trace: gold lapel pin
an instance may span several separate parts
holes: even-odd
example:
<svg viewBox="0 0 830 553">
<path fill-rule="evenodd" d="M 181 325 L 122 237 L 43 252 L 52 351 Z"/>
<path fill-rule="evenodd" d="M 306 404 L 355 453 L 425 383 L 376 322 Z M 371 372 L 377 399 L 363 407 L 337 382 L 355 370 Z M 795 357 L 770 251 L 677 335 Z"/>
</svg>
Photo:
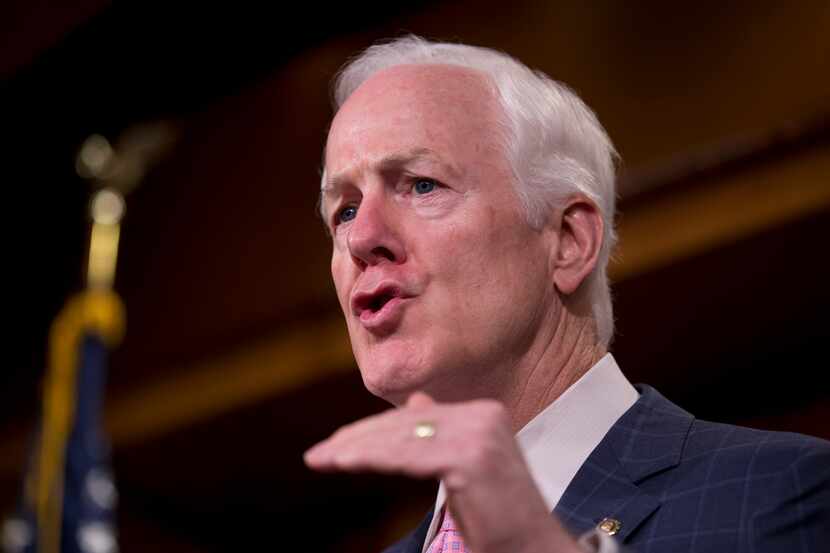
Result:
<svg viewBox="0 0 830 553">
<path fill-rule="evenodd" d="M 608 535 L 612 536 L 618 533 L 622 525 L 620 521 L 616 519 L 607 517 L 601 520 L 597 526 L 597 528 Z"/>
</svg>

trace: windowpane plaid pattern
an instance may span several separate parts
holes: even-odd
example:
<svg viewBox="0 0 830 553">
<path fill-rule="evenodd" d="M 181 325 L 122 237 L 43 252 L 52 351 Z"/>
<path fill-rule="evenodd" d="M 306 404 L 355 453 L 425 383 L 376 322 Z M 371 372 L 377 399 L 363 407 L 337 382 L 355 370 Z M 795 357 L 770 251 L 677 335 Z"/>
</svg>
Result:
<svg viewBox="0 0 830 553">
<path fill-rule="evenodd" d="M 443 515 L 443 520 L 440 528 L 435 538 L 428 549 L 426 553 L 471 553 L 464 543 L 452 517 L 446 509 Z"/>
<path fill-rule="evenodd" d="M 613 538 L 629 553 L 830 553 L 830 442 L 794 433 L 769 432 L 698 420 L 648 386 L 637 385 L 641 395 L 636 404 L 619 419 L 576 474 L 554 511 L 576 537 L 594 528 L 605 516 L 621 521 L 621 529 Z M 432 516 L 431 512 L 414 532 L 388 549 L 385 553 L 420 553 Z"/>
<path fill-rule="evenodd" d="M 554 511 L 576 536 L 596 525 L 604 516 L 620 520 L 623 528 L 613 537 L 625 546 L 626 551 L 642 553 L 830 553 L 830 443 L 806 435 L 758 430 L 698 420 L 647 386 L 638 386 L 642 397 L 613 427 L 576 475 Z"/>
</svg>

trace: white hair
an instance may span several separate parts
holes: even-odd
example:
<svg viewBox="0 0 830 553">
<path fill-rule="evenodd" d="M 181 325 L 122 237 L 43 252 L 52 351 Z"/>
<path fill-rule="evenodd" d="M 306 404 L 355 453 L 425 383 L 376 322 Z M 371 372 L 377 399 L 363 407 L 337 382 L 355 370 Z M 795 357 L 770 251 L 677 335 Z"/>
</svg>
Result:
<svg viewBox="0 0 830 553">
<path fill-rule="evenodd" d="M 541 229 L 551 210 L 575 193 L 581 193 L 596 204 L 604 221 L 604 235 L 597 265 L 586 281 L 586 291 L 590 300 L 599 342 L 607 347 L 612 339 L 614 323 L 607 266 L 616 238 L 613 225 L 615 208 L 615 148 L 592 110 L 569 88 L 538 71 L 534 71 L 507 54 L 491 49 L 460 44 L 431 42 L 411 34 L 392 41 L 373 45 L 345 65 L 335 79 L 333 94 L 335 108 L 339 109 L 359 86 L 377 72 L 394 66 L 417 64 L 455 65 L 481 72 L 493 87 L 504 113 L 502 140 L 517 184 L 516 191 L 531 226 Z"/>
</svg>

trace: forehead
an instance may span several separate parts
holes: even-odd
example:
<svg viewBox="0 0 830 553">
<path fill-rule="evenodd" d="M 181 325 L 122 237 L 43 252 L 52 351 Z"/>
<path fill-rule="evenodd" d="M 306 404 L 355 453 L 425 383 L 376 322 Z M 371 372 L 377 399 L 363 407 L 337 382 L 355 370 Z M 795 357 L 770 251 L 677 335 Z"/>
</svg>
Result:
<svg viewBox="0 0 830 553">
<path fill-rule="evenodd" d="M 346 101 L 333 120 L 326 147 L 326 173 L 329 178 L 345 172 L 366 169 L 386 158 L 417 150 L 431 150 L 460 168 L 484 157 L 492 157 L 497 146 L 501 110 L 492 87 L 483 74 L 471 69 L 448 65 L 401 65 L 378 72 L 362 84 Z"/>
</svg>

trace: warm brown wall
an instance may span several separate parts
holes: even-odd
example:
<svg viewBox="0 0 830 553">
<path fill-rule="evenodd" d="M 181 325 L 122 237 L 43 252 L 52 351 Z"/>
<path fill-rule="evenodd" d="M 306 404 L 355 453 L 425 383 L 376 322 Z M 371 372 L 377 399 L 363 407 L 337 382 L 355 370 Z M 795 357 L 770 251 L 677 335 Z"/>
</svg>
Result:
<svg viewBox="0 0 830 553">
<path fill-rule="evenodd" d="M 368 24 L 355 17 L 312 39 L 309 26 L 290 28 L 285 17 L 268 26 L 245 22 L 264 15 L 233 12 L 226 27 L 218 17 L 215 32 L 195 35 L 213 53 L 227 48 L 241 66 L 247 55 L 257 59 L 249 73 L 233 72 L 216 56 L 214 81 L 187 72 L 213 64 L 197 59 L 156 75 L 150 62 L 129 80 L 135 92 L 109 88 L 108 74 L 74 84 L 65 64 L 80 63 L 79 39 L 59 46 L 12 81 L 18 123 L 43 124 L 43 167 L 30 165 L 20 183 L 60 181 L 65 188 L 52 190 L 43 233 L 32 232 L 30 249 L 55 262 L 35 264 L 21 295 L 44 298 L 25 327 L 23 359 L 4 375 L 0 424 L 0 508 L 12 505 L 32 403 L 39 339 L 64 294 L 75 286 L 83 248 L 84 185 L 55 170 L 66 162 L 94 119 L 114 135 L 136 114 L 169 116 L 181 126 L 180 144 L 129 199 L 118 285 L 130 311 L 127 341 L 113 357 L 108 413 L 122 495 L 123 550 L 226 551 L 275 544 L 285 528 L 302 528 L 319 535 L 319 551 L 375 550 L 413 520 L 430 501 L 432 484 L 317 476 L 306 471 L 299 458 L 303 449 L 342 423 L 385 407 L 364 392 L 350 356 L 328 277 L 329 243 L 314 214 L 320 155 L 329 116 L 327 80 L 347 56 L 375 40 L 404 30 L 502 48 L 574 87 L 596 109 L 622 154 L 621 246 L 614 269 L 619 332 L 614 351 L 632 379 L 649 381 L 701 416 L 825 435 L 829 390 L 821 373 L 829 274 L 822 237 L 830 235 L 830 140 L 825 118 L 830 111 L 830 10 L 826 2 L 775 3 L 552 2 L 459 2 L 427 5 Z M 50 95 L 53 106 L 24 102 L 27 94 L 42 100 L 42 81 L 54 91 L 114 95 L 119 101 L 84 103 L 80 114 Z M 167 43 L 171 57 L 183 47 L 199 56 L 199 44 L 185 44 L 200 20 L 197 14 L 159 16 L 159 25 L 180 27 L 180 43 Z M 304 47 L 267 49 L 272 32 L 305 35 Z M 264 37 L 249 52 L 232 49 L 247 33 Z M 31 203 L 45 194 L 33 184 L 19 186 Z M 162 66 L 165 47 L 156 45 L 149 54 Z M 152 107 L 142 86 L 154 83 Z M 106 17 L 98 25 L 129 25 Z M 165 86 L 177 101 L 163 104 Z M 151 24 L 140 36 L 156 38 Z"/>
</svg>

